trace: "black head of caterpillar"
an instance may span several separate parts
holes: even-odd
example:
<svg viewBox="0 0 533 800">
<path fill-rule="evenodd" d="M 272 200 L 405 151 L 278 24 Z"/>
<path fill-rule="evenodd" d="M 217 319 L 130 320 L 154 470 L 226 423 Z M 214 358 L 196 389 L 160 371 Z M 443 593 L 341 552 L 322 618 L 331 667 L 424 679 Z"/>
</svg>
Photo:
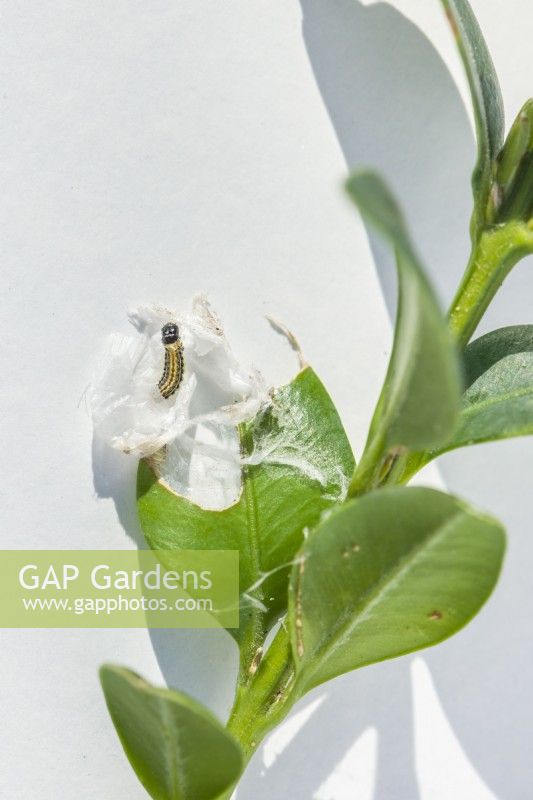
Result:
<svg viewBox="0 0 533 800">
<path fill-rule="evenodd" d="M 171 344 L 175 343 L 179 338 L 179 330 L 177 324 L 173 323 L 168 323 L 163 326 L 161 331 L 162 335 L 162 341 L 164 345 Z"/>
<path fill-rule="evenodd" d="M 165 349 L 165 357 L 163 374 L 158 384 L 159 390 L 163 398 L 167 398 L 174 394 L 177 390 L 182 381 L 184 369 L 183 346 L 179 336 L 179 331 L 178 326 L 174 323 L 168 323 L 163 326 L 161 331 L 163 344 Z"/>
</svg>

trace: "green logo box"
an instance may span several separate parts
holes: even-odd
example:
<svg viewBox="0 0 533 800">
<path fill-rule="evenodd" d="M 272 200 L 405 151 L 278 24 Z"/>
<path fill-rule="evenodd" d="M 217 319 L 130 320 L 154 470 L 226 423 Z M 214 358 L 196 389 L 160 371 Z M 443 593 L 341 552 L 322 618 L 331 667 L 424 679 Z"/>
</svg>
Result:
<svg viewBox="0 0 533 800">
<path fill-rule="evenodd" d="M 231 550 L 109 550 L 50 550 L 0 550 L 0 628 L 236 628 L 239 624 L 239 553 Z"/>
</svg>

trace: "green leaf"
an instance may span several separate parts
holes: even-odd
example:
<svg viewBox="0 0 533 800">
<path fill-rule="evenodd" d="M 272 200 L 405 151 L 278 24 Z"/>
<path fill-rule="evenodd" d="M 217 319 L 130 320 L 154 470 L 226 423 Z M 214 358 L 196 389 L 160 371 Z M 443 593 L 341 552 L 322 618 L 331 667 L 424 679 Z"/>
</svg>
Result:
<svg viewBox="0 0 533 800">
<path fill-rule="evenodd" d="M 465 69 L 470 88 L 474 111 L 478 152 L 477 161 L 472 178 L 474 197 L 474 213 L 472 229 L 475 239 L 484 225 L 486 207 L 491 187 L 492 165 L 502 147 L 504 135 L 504 113 L 502 96 L 498 80 L 490 54 L 479 25 L 467 0 L 441 0 L 452 28 Z"/>
<path fill-rule="evenodd" d="M 376 226 L 395 248 L 397 257 L 399 286 L 398 308 L 392 353 L 385 381 L 372 422 L 364 454 L 351 486 L 350 493 L 356 494 L 381 482 L 386 464 L 386 453 L 392 449 L 402 448 L 419 449 L 436 447 L 450 438 L 456 425 L 460 395 L 460 382 L 457 356 L 448 328 L 410 240 L 399 208 L 382 180 L 375 173 L 365 171 L 353 174 L 346 187 L 367 221 Z"/>
<path fill-rule="evenodd" d="M 503 557 L 505 536 L 499 523 L 476 512 L 455 498 L 430 489 L 394 487 L 372 492 L 348 503 L 333 512 L 310 536 L 302 548 L 300 563 L 294 567 L 290 586 L 289 622 L 300 693 L 342 673 L 435 644 L 455 633 L 473 617 L 489 596 L 496 582 Z"/>
<path fill-rule="evenodd" d="M 464 353 L 464 364 L 465 384 L 467 388 L 472 386 L 475 382 L 503 359 L 509 356 L 533 352 L 533 325 L 517 325 L 498 329 L 480 337 L 468 345 Z"/>
<path fill-rule="evenodd" d="M 519 325 L 498 329 L 481 337 L 469 344 L 464 353 L 464 368 L 467 387 L 462 399 L 462 406 L 457 429 L 453 437 L 444 447 L 428 452 L 414 453 L 410 455 L 404 467 L 402 482 L 406 481 L 423 466 L 444 453 L 462 447 L 492 441 L 533 434 L 533 325 Z"/>
<path fill-rule="evenodd" d="M 127 756 L 140 781 L 154 800 L 213 800 L 236 783 L 243 767 L 243 760 L 239 745 L 211 714 L 197 702 L 178 692 L 154 687 L 129 670 L 105 664 L 100 671 L 101 681 L 110 714 Z"/>
<path fill-rule="evenodd" d="M 447 449 L 454 448 L 476 443 L 519 436 L 533 433 L 533 352 L 512 354 L 504 357 L 479 378 L 466 392 L 464 396 L 459 428 Z"/>
<path fill-rule="evenodd" d="M 269 407 L 244 428 L 242 435 L 244 448 L 258 456 L 258 463 L 244 467 L 242 493 L 237 503 L 222 511 L 206 510 L 171 492 L 159 482 L 147 463 L 141 463 L 138 476 L 138 512 L 147 541 L 153 549 L 235 549 L 240 551 L 241 625 L 238 637 L 250 660 L 266 629 L 286 607 L 288 577 L 292 560 L 302 541 L 304 528 L 315 526 L 324 510 L 343 497 L 353 469 L 353 458 L 348 440 L 332 401 L 315 373 L 306 367 L 291 383 L 277 390 Z"/>
<path fill-rule="evenodd" d="M 488 441 L 533 434 L 533 325 L 519 325 L 496 330 L 477 339 L 467 347 L 464 354 L 467 388 L 463 397 L 459 426 L 452 440 L 445 448 L 434 455 L 459 447 Z"/>
</svg>

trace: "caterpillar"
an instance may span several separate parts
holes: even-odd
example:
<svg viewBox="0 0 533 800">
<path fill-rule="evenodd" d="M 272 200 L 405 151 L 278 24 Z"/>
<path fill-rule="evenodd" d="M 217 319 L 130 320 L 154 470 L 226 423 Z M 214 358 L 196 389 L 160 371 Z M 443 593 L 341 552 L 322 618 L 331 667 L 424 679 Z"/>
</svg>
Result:
<svg viewBox="0 0 533 800">
<path fill-rule="evenodd" d="M 180 385 L 183 377 L 184 369 L 183 345 L 179 337 L 179 331 L 178 326 L 174 323 L 167 323 L 161 328 L 162 340 L 165 350 L 165 357 L 163 373 L 158 385 L 159 390 L 163 398 L 168 398 L 176 392 Z"/>
</svg>

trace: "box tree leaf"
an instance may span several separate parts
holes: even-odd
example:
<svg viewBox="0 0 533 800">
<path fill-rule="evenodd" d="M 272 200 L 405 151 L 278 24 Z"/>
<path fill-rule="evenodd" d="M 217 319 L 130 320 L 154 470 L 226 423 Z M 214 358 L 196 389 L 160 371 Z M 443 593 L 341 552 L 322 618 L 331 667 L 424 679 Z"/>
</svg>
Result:
<svg viewBox="0 0 533 800">
<path fill-rule="evenodd" d="M 453 497 L 430 489 L 395 487 L 372 492 L 349 502 L 330 514 L 303 544 L 299 562 L 293 569 L 290 588 L 289 621 L 293 651 L 297 666 L 297 685 L 304 691 L 342 673 L 435 644 L 456 632 L 474 616 L 491 593 L 499 573 L 504 550 L 504 533 L 499 523 L 478 513 Z"/>
<path fill-rule="evenodd" d="M 492 166 L 503 144 L 504 132 L 504 112 L 502 95 L 492 59 L 477 20 L 467 0 L 441 0 L 452 28 L 465 69 L 470 89 L 474 112 L 478 154 L 472 180 L 474 196 L 474 214 L 472 224 L 472 231 L 475 239 L 484 225 L 486 207 L 491 187 L 492 173 Z"/>
<path fill-rule="evenodd" d="M 443 453 L 457 448 L 491 441 L 533 434 L 533 325 L 518 325 L 499 329 L 482 336 L 467 346 L 464 355 L 466 387 L 463 397 L 458 426 L 452 438 L 444 447 L 429 452 L 411 454 L 406 464 L 403 480 L 407 479 L 422 466 Z"/>
<path fill-rule="evenodd" d="M 236 783 L 243 767 L 243 759 L 239 745 L 211 714 L 196 701 L 179 692 L 154 687 L 128 669 L 104 664 L 100 671 L 102 685 L 110 714 L 126 754 L 140 781 L 154 800 L 214 800 Z"/>
<path fill-rule="evenodd" d="M 412 245 L 400 210 L 383 181 L 375 173 L 364 171 L 351 175 L 347 185 L 348 192 L 357 204 L 364 218 L 378 229 L 395 248 L 398 267 L 399 293 L 393 348 L 384 384 L 371 425 L 364 453 L 351 485 L 350 493 L 355 494 L 379 484 L 383 470 L 383 457 L 393 448 L 432 448 L 442 444 L 450 438 L 456 425 L 460 398 L 460 382 L 458 360 L 451 336 L 434 294 Z"/>
<path fill-rule="evenodd" d="M 533 325 L 514 325 L 495 330 L 480 337 L 468 345 L 464 352 L 464 370 L 465 384 L 467 389 L 499 362 L 506 357 L 517 354 L 533 352 Z"/>
<path fill-rule="evenodd" d="M 271 404 L 241 431 L 243 446 L 250 453 L 259 454 L 258 463 L 244 466 L 241 496 L 235 504 L 222 511 L 206 510 L 169 490 L 159 482 L 147 463 L 141 463 L 138 476 L 138 513 L 147 542 L 154 549 L 230 549 L 240 551 L 241 624 L 237 637 L 251 658 L 267 627 L 286 607 L 288 577 L 292 560 L 302 541 L 304 528 L 315 526 L 324 510 L 343 497 L 354 465 L 351 449 L 337 412 L 326 390 L 312 369 L 307 367 L 289 384 L 275 391 Z"/>
<path fill-rule="evenodd" d="M 447 450 L 471 444 L 525 435 L 533 433 L 533 351 L 506 355 L 493 365 L 470 386 L 464 394 L 459 426 L 452 440 L 447 446 Z"/>
</svg>

